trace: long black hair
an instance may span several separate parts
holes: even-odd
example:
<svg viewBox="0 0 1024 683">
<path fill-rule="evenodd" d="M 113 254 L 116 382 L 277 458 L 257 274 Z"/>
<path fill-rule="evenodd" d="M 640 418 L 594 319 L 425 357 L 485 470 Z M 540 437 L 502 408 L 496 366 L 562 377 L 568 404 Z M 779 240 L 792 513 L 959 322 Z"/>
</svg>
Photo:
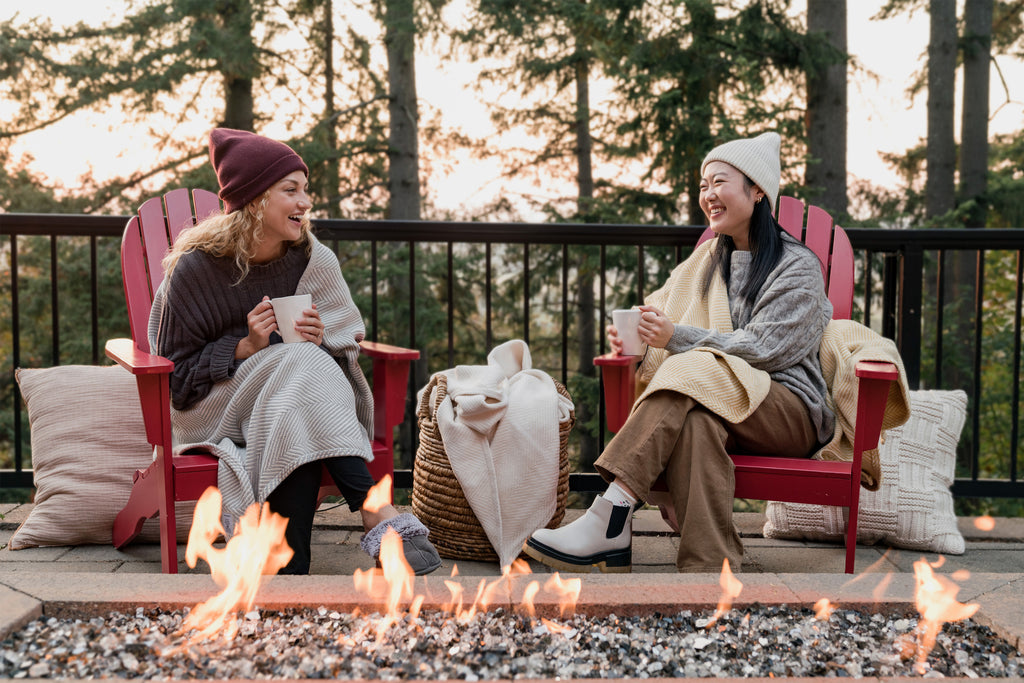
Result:
<svg viewBox="0 0 1024 683">
<path fill-rule="evenodd" d="M 748 239 L 751 255 L 751 263 L 750 274 L 739 293 L 749 305 L 753 305 L 758 293 L 764 285 L 769 275 L 779 262 L 783 252 L 783 246 L 781 234 L 782 229 L 772 213 L 771 206 L 766 196 L 754 204 L 749 227 Z M 720 271 L 724 281 L 728 285 L 730 278 L 731 253 L 736 249 L 732 237 L 720 235 L 716 246 L 712 254 L 711 263 L 705 274 L 702 295 L 707 296 L 716 268 Z M 745 187 L 748 191 L 755 186 L 754 182 L 744 174 Z"/>
</svg>

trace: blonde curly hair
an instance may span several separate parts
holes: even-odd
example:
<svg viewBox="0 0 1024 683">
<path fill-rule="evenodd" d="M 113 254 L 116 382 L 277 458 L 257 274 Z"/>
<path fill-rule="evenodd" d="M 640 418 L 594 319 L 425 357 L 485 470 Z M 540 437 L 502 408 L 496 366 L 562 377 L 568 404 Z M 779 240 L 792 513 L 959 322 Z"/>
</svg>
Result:
<svg viewBox="0 0 1024 683">
<path fill-rule="evenodd" d="M 221 258 L 225 257 L 232 258 L 240 274 L 235 284 L 241 282 L 248 274 L 251 262 L 263 238 L 263 214 L 269 199 L 269 190 L 241 209 L 230 213 L 213 215 L 181 233 L 162 262 L 166 278 L 168 282 L 181 256 L 196 250 Z M 312 252 L 311 223 L 305 215 L 302 219 L 300 237 L 287 246 L 304 246 L 308 255 Z"/>
</svg>

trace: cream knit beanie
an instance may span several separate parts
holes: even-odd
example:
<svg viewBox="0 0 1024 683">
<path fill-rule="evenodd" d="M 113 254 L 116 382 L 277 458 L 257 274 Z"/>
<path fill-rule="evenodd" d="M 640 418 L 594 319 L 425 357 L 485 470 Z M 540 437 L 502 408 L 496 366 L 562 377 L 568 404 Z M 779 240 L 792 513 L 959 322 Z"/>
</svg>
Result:
<svg viewBox="0 0 1024 683">
<path fill-rule="evenodd" d="M 701 176 L 710 161 L 723 161 L 733 166 L 742 172 L 756 184 L 767 196 L 771 210 L 774 214 L 780 182 L 780 136 L 773 132 L 766 132 L 754 138 L 732 140 L 716 147 L 707 154 L 701 165 Z"/>
</svg>

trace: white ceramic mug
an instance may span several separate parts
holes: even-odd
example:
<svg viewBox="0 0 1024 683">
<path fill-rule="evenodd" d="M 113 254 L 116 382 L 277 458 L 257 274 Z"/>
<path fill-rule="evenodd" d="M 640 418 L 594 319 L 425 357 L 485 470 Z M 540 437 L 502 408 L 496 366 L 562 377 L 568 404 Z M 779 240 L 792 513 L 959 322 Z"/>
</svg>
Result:
<svg viewBox="0 0 1024 683">
<path fill-rule="evenodd" d="M 299 332 L 294 329 L 295 322 L 302 319 L 304 310 L 312 308 L 311 294 L 303 294 L 272 299 L 270 302 L 273 308 L 279 332 L 285 343 L 290 343 L 307 341 Z"/>
<path fill-rule="evenodd" d="M 642 355 L 645 345 L 639 337 L 638 328 L 641 318 L 641 311 L 637 309 L 617 309 L 612 312 L 612 321 L 623 344 L 622 355 Z"/>
</svg>

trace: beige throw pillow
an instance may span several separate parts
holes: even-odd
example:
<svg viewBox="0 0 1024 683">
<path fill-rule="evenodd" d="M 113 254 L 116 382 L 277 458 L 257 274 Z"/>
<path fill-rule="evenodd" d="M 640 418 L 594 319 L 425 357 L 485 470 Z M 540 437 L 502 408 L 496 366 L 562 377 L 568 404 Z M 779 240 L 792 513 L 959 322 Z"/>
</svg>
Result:
<svg viewBox="0 0 1024 683">
<path fill-rule="evenodd" d="M 27 407 L 31 432 L 32 462 L 36 492 L 34 506 L 25 522 L 16 530 L 9 543 L 11 550 L 45 546 L 112 543 L 112 526 L 115 517 L 128 500 L 135 470 L 147 467 L 152 459 L 152 449 L 146 440 L 136 381 L 128 371 L 118 366 L 111 367 L 70 365 L 44 369 L 17 369 L 16 378 Z M 194 503 L 179 503 L 176 508 L 178 541 L 186 542 Z M 137 540 L 158 542 L 158 522 L 155 518 L 146 522 Z"/>
<path fill-rule="evenodd" d="M 963 390 L 947 391 L 909 391 L 911 414 L 905 425 L 889 430 L 879 451 L 882 475 L 880 488 L 873 492 L 861 488 L 857 538 L 861 544 L 879 543 L 896 547 L 947 554 L 962 554 L 966 546 L 957 526 L 950 489 L 955 473 L 956 449 L 966 417 L 967 396 Z M 769 502 L 764 533 L 766 538 L 799 539 L 844 542 L 848 509 L 830 506 Z"/>
</svg>

